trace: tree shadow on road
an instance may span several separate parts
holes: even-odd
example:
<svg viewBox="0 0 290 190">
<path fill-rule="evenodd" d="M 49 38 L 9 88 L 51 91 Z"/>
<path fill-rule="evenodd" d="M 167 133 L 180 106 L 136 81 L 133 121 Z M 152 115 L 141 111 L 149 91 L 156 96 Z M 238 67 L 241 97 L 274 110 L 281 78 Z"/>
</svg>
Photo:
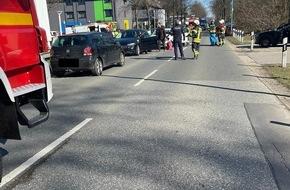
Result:
<svg viewBox="0 0 290 190">
<path fill-rule="evenodd" d="M 177 81 L 162 80 L 158 79 L 145 79 L 143 80 L 157 82 L 161 82 L 173 84 L 186 85 L 192 86 L 196 86 L 208 88 L 220 89 L 221 90 L 235 91 L 247 93 L 260 94 L 271 95 L 275 96 L 290 97 L 290 95 L 284 94 L 280 94 L 267 92 L 259 91 L 247 90 L 235 88 L 222 87 L 220 86 L 209 85 L 194 83 L 183 82 Z M 123 78 L 126 79 L 132 79 L 136 80 L 141 78 L 131 77 L 118 76 L 108 75 L 102 75 L 105 77 Z"/>
</svg>

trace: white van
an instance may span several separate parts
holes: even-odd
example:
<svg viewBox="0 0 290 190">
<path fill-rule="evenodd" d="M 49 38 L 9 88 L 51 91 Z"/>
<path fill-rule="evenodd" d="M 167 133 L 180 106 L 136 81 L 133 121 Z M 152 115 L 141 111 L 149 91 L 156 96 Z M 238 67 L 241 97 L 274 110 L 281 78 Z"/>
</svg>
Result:
<svg viewBox="0 0 290 190">
<path fill-rule="evenodd" d="M 87 32 L 97 31 L 98 32 L 106 32 L 107 30 L 107 28 L 109 28 L 107 24 L 99 23 L 95 23 L 87 25 L 82 25 L 70 27 L 66 27 L 65 29 L 65 33 L 68 34 L 74 33 Z"/>
</svg>

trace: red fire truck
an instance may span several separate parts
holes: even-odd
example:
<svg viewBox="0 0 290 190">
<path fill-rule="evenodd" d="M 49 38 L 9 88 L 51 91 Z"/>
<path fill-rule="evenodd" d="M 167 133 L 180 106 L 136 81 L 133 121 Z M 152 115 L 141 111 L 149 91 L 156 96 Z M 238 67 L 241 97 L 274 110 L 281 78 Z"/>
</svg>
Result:
<svg viewBox="0 0 290 190">
<path fill-rule="evenodd" d="M 47 103 L 52 97 L 52 91 L 50 70 L 49 65 L 41 55 L 43 53 L 48 51 L 47 40 L 45 30 L 39 27 L 39 23 L 34 2 L 33 0 L 0 0 L 0 87 L 0 139 L 21 139 L 18 124 L 27 126 L 31 128 L 47 120 L 49 116 L 49 111 Z M 24 113 L 23 106 L 29 104 L 36 110 L 35 115 Z"/>
</svg>

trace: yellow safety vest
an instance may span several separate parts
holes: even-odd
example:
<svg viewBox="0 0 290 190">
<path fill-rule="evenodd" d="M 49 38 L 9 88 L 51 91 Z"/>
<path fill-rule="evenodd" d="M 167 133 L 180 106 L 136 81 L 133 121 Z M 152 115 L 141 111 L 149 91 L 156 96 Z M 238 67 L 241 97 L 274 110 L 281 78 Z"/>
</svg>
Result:
<svg viewBox="0 0 290 190">
<path fill-rule="evenodd" d="M 196 28 L 192 30 L 192 42 L 196 43 L 200 43 L 201 41 L 201 34 L 202 30 L 201 27 L 196 27 Z"/>
<path fill-rule="evenodd" d="M 216 33 L 216 26 L 213 24 L 212 23 L 209 27 L 210 30 L 208 31 L 211 33 Z"/>
<path fill-rule="evenodd" d="M 224 34 L 225 34 L 226 28 L 226 26 L 225 26 L 221 28 L 221 33 Z"/>
</svg>

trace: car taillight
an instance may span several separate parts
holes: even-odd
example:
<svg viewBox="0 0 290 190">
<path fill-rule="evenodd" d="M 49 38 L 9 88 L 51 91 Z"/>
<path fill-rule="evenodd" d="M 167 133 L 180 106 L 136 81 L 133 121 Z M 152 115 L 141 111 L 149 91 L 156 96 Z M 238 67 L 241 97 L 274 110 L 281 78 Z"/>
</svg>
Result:
<svg viewBox="0 0 290 190">
<path fill-rule="evenodd" d="M 84 56 L 88 55 L 92 55 L 92 51 L 91 47 L 86 47 L 84 50 Z"/>
</svg>

